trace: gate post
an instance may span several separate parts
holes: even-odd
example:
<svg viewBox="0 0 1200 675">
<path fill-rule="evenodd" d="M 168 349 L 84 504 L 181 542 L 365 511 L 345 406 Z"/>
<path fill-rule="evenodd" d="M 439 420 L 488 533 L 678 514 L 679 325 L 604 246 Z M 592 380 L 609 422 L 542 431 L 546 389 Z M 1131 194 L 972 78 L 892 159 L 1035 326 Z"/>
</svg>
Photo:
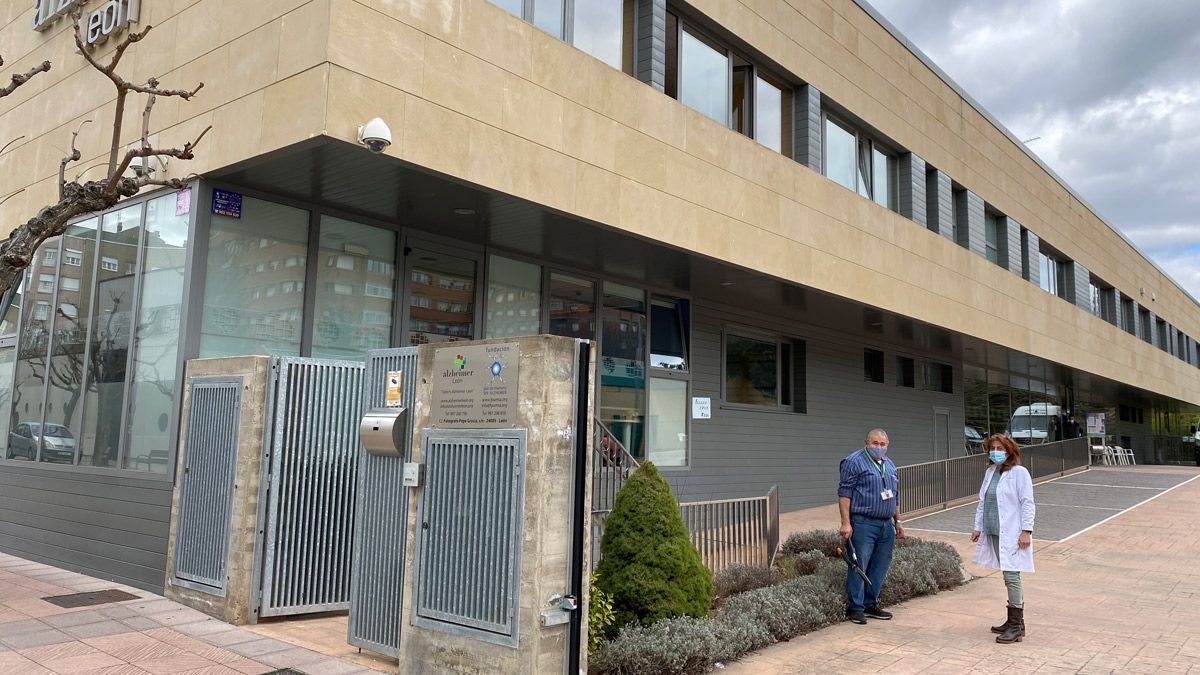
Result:
<svg viewBox="0 0 1200 675">
<path fill-rule="evenodd" d="M 257 607 L 256 588 L 256 545 L 260 495 L 260 472 L 263 459 L 264 437 L 269 401 L 270 359 L 262 356 L 192 360 L 187 363 L 181 417 L 179 453 L 169 533 L 164 596 L 234 625 L 254 622 Z M 206 442 L 203 447 L 208 459 L 233 462 L 232 481 L 223 483 L 230 493 L 206 495 L 212 499 L 181 501 L 182 494 L 195 475 L 188 473 L 193 448 L 188 447 L 190 439 L 200 440 L 188 430 L 198 431 L 215 421 L 193 415 L 195 384 L 207 379 L 240 381 L 234 429 L 229 434 Z M 222 571 L 224 578 L 198 582 L 196 576 L 187 574 L 183 563 L 188 557 Z M 198 527 L 180 527 L 182 522 L 200 522 Z"/>
<path fill-rule="evenodd" d="M 416 404 L 413 409 L 412 473 L 420 484 L 409 490 L 399 672 L 478 673 L 562 673 L 574 670 L 571 658 L 580 658 L 579 671 L 586 671 L 586 631 L 573 631 L 572 623 L 586 617 L 588 591 L 585 575 L 573 591 L 579 572 L 590 568 L 591 534 L 586 508 L 575 508 L 577 500 L 589 504 L 594 358 L 582 363 L 586 343 L 563 337 L 533 336 L 519 338 L 423 345 L 418 348 Z"/>
</svg>

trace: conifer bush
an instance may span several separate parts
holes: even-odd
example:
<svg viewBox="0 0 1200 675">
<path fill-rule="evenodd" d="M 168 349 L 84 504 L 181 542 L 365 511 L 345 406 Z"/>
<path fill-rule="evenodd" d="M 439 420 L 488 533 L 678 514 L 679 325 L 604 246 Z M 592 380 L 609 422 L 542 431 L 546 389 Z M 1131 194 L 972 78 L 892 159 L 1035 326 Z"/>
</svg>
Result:
<svg viewBox="0 0 1200 675">
<path fill-rule="evenodd" d="M 666 618 L 683 616 L 706 617 L 712 602 L 714 589 L 712 574 L 702 563 L 681 517 L 679 507 L 667 483 L 652 462 L 644 462 L 631 476 L 616 496 L 613 510 L 607 517 L 601 544 L 602 558 L 596 571 L 601 588 L 612 598 L 615 626 L 637 623 L 648 625 Z"/>
</svg>

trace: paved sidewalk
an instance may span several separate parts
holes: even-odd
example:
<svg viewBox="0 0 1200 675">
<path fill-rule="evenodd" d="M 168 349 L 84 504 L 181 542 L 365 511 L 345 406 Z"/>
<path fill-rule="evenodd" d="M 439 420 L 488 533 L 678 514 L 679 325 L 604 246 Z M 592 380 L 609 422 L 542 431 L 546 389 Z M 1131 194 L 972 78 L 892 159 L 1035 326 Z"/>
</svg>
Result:
<svg viewBox="0 0 1200 675">
<path fill-rule="evenodd" d="M 999 572 L 968 566 L 968 572 L 985 575 L 956 590 L 907 602 L 895 607 L 895 620 L 861 626 L 845 623 L 765 649 L 719 671 L 731 675 L 759 675 L 805 673 L 1047 673 L 1200 673 L 1200 480 L 1193 480 L 1064 542 L 1035 542 L 1035 574 L 1022 575 L 1026 598 L 1027 639 L 1015 645 L 997 645 L 988 627 L 1004 620 L 1005 593 Z M 810 517 L 793 516 L 784 533 L 799 529 L 795 525 L 829 528 L 836 524 L 836 510 Z M 946 541 L 965 553 L 971 549 L 958 535 L 908 529 L 910 535 Z M 1144 472 L 1185 474 L 1185 480 L 1199 474 L 1194 467 L 1138 467 Z"/>
<path fill-rule="evenodd" d="M 255 675 L 289 667 L 310 675 L 364 675 L 375 671 L 347 660 L 334 658 L 212 619 L 199 612 L 145 591 L 105 581 L 0 553 L 0 675 Z M 136 595 L 138 599 L 67 610 L 45 601 L 44 597 L 116 588 Z"/>
</svg>

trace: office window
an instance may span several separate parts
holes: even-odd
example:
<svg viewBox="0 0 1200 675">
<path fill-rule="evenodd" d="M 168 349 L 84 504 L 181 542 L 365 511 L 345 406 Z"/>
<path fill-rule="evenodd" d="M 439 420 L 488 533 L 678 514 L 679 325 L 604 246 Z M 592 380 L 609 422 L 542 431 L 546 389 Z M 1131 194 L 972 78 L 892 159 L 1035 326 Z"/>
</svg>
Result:
<svg viewBox="0 0 1200 675">
<path fill-rule="evenodd" d="M 651 302 L 651 333 L 650 366 L 654 368 L 685 372 L 688 370 L 688 356 L 689 304 L 687 300 L 666 298 L 655 296 Z"/>
<path fill-rule="evenodd" d="M 43 274 L 39 274 L 38 287 L 38 293 L 53 293 L 55 276 L 52 274 L 41 273 Z"/>
<path fill-rule="evenodd" d="M 824 160 L 825 176 L 851 190 L 857 190 L 856 167 L 856 139 L 854 133 L 827 116 L 824 125 Z"/>
<path fill-rule="evenodd" d="M 539 265 L 493 255 L 489 258 L 487 295 L 485 307 L 486 314 L 485 337 L 492 338 L 538 334 L 540 330 L 540 316 L 542 269 Z"/>
<path fill-rule="evenodd" d="M 118 262 L 115 258 L 107 257 L 102 257 L 100 264 L 100 269 L 104 271 L 113 272 L 117 272 L 119 268 Z"/>
<path fill-rule="evenodd" d="M 57 264 L 58 258 L 58 248 L 45 250 L 43 253 L 43 266 L 48 267 L 53 267 Z"/>
<path fill-rule="evenodd" d="M 397 235 L 392 231 L 330 216 L 322 215 L 319 223 L 318 260 L 325 259 L 325 264 L 316 270 L 316 291 L 314 295 L 311 356 L 319 358 L 360 359 L 367 344 L 382 344 L 385 348 L 391 339 L 391 322 L 365 322 L 362 317 L 390 312 L 393 306 L 394 266 Z M 303 293 L 304 284 L 302 280 L 284 282 L 283 292 Z M 288 260 L 303 260 L 298 256 L 289 256 Z"/>
<path fill-rule="evenodd" d="M 549 330 L 550 334 L 587 339 L 595 339 L 595 284 L 589 280 L 576 278 L 569 275 L 553 272 L 550 275 L 549 302 Z"/>
<path fill-rule="evenodd" d="M 1098 317 L 1103 317 L 1101 290 L 1094 282 L 1089 282 L 1088 287 L 1090 301 L 1091 313 Z"/>
<path fill-rule="evenodd" d="M 884 352 L 878 350 L 868 348 L 864 350 L 864 380 L 872 382 L 881 383 L 885 382 Z"/>
<path fill-rule="evenodd" d="M 790 132 L 791 104 L 791 93 L 789 89 L 766 78 L 760 74 L 755 78 L 754 112 L 754 138 L 761 144 L 777 152 L 790 152 L 791 138 Z"/>
<path fill-rule="evenodd" d="M 895 360 L 896 362 L 896 385 L 911 388 L 915 388 L 915 363 L 913 358 L 902 356 L 897 356 Z"/>
<path fill-rule="evenodd" d="M 1136 334 L 1137 330 L 1137 312 L 1134 300 L 1121 294 L 1120 296 L 1122 329 L 1129 334 Z"/>
<path fill-rule="evenodd" d="M 998 217 L 989 213 L 985 215 L 985 238 L 986 258 L 991 262 L 995 264 L 999 264 L 999 226 Z"/>
<path fill-rule="evenodd" d="M 923 389 L 930 391 L 945 393 L 953 393 L 953 369 L 951 365 L 928 361 L 923 363 Z"/>
<path fill-rule="evenodd" d="M 1042 252 L 1038 252 L 1039 270 L 1039 284 L 1042 289 L 1055 295 L 1060 295 L 1058 280 L 1059 280 L 1059 262 L 1053 258 Z"/>
<path fill-rule="evenodd" d="M 685 28 L 678 32 L 678 101 L 724 125 L 729 126 L 731 113 L 731 81 L 730 58 L 727 50 Z M 668 26 L 668 42 L 672 37 L 671 27 Z"/>
<path fill-rule="evenodd" d="M 69 277 L 63 276 L 59 280 L 61 290 L 74 292 L 80 290 L 81 284 L 81 280 L 77 277 Z"/>
<path fill-rule="evenodd" d="M 82 266 L 82 251 L 78 250 L 66 249 L 63 256 L 63 261 L 65 265 L 76 266 Z"/>
<path fill-rule="evenodd" d="M 893 210 L 897 208 L 896 202 L 898 190 L 897 175 L 894 158 L 882 151 L 877 146 L 872 148 L 872 166 L 871 181 L 872 197 L 875 202 L 884 207 Z"/>
<path fill-rule="evenodd" d="M 1148 343 L 1153 343 L 1154 337 L 1154 328 L 1149 309 L 1139 308 L 1139 319 L 1141 331 L 1141 338 Z"/>
<path fill-rule="evenodd" d="M 1161 319 L 1157 319 L 1156 323 L 1157 337 L 1157 346 L 1164 351 L 1169 351 L 1169 345 L 1168 326 L 1165 320 Z"/>
<path fill-rule="evenodd" d="M 724 399 L 727 403 L 775 408 L 789 408 L 797 412 L 803 412 L 805 387 L 803 380 L 804 342 L 794 340 L 762 337 L 727 332 L 724 337 L 725 364 L 724 383 Z"/>
</svg>

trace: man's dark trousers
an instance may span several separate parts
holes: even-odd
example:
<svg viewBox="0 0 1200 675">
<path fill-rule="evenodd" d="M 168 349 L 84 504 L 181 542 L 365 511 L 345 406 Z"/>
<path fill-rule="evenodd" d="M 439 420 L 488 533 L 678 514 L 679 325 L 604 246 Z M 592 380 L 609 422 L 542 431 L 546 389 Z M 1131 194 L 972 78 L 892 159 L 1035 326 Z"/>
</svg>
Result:
<svg viewBox="0 0 1200 675">
<path fill-rule="evenodd" d="M 848 571 L 846 585 L 849 612 L 861 611 L 868 607 L 877 606 L 878 597 L 892 559 L 895 537 L 895 528 L 890 518 L 878 519 L 852 513 L 851 518 L 852 533 L 851 539 L 858 557 L 860 566 L 870 579 L 871 584 L 868 588 L 859 576 L 852 571 Z"/>
</svg>

